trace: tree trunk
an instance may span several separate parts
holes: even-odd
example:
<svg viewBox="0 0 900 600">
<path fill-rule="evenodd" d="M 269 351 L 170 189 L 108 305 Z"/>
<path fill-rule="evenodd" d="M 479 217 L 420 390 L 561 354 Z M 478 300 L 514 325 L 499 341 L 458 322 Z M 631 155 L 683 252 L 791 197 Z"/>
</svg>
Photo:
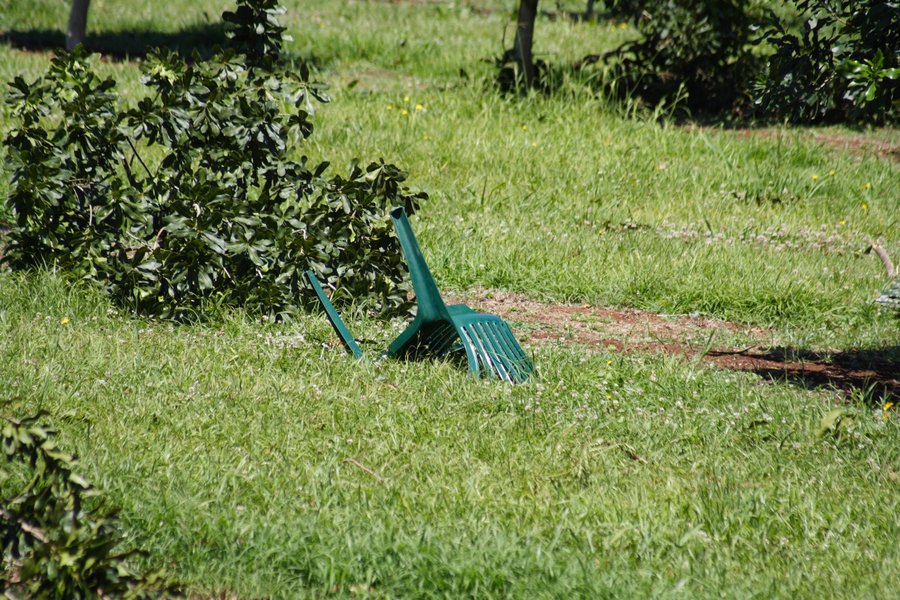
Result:
<svg viewBox="0 0 900 600">
<path fill-rule="evenodd" d="M 76 46 L 84 41 L 86 30 L 88 11 L 90 0 L 73 0 L 68 23 L 68 27 L 66 35 L 66 49 L 70 51 Z"/>
<path fill-rule="evenodd" d="M 514 51 L 520 72 L 524 78 L 524 84 L 530 88 L 534 85 L 535 72 L 532 51 L 533 36 L 538 0 L 520 0 L 517 23 Z"/>
</svg>

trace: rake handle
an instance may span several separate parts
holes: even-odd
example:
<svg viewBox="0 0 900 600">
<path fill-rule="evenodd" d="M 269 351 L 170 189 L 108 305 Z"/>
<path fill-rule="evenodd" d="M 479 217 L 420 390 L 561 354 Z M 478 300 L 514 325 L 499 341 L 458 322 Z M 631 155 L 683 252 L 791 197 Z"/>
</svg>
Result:
<svg viewBox="0 0 900 600">
<path fill-rule="evenodd" d="M 400 206 L 389 211 L 391 217 L 409 267 L 410 274 L 418 306 L 418 313 L 424 321 L 429 321 L 448 317 L 448 311 L 426 262 L 409 222 L 405 209 Z"/>
</svg>

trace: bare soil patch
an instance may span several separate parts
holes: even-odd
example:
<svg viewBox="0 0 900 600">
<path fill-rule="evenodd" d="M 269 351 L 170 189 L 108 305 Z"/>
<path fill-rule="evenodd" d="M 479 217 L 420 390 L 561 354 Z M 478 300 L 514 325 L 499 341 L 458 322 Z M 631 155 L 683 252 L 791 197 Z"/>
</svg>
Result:
<svg viewBox="0 0 900 600">
<path fill-rule="evenodd" d="M 900 162 L 900 146 L 897 142 L 880 139 L 863 133 L 855 134 L 824 130 L 820 131 L 790 132 L 790 136 L 798 135 L 802 139 L 811 140 L 831 150 L 848 153 L 852 156 L 861 157 L 872 155 L 882 159 Z M 784 130 L 773 128 L 761 128 L 757 129 L 738 129 L 734 132 L 742 139 L 760 138 L 765 139 L 778 139 L 786 136 Z"/>
<path fill-rule="evenodd" d="M 900 145 L 886 141 L 868 138 L 862 135 L 856 136 L 846 136 L 822 133 L 816 133 L 811 137 L 816 141 L 832 149 L 847 152 L 855 156 L 864 156 L 868 154 L 873 154 L 880 158 L 900 162 Z"/>
<path fill-rule="evenodd" d="M 641 352 L 674 354 L 688 360 L 697 360 L 726 369 L 753 372 L 768 380 L 784 380 L 809 388 L 824 386 L 850 394 L 865 391 L 874 402 L 897 401 L 900 397 L 900 363 L 881 352 L 864 350 L 820 352 L 782 346 L 774 332 L 758 327 L 711 318 L 687 315 L 662 315 L 637 309 L 598 307 L 585 304 L 555 304 L 538 302 L 524 295 L 500 291 L 478 290 L 453 299 L 522 324 L 517 333 L 525 344 L 576 343 L 598 350 L 632 353 Z"/>
</svg>

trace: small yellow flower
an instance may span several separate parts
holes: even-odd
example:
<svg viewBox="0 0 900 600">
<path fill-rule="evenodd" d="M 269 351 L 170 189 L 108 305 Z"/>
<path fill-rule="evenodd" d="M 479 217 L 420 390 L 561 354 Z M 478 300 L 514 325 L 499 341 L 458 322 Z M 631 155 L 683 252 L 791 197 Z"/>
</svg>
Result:
<svg viewBox="0 0 900 600">
<path fill-rule="evenodd" d="M 424 109 L 424 106 L 421 104 L 416 104 L 415 106 L 415 110 L 418 111 L 420 111 Z"/>
<path fill-rule="evenodd" d="M 866 182 L 863 186 L 863 189 L 866 190 L 870 189 L 872 186 L 870 182 Z"/>
<path fill-rule="evenodd" d="M 387 105 L 386 109 L 389 111 L 392 111 L 393 110 L 393 106 L 391 105 Z"/>
<path fill-rule="evenodd" d="M 64 325 L 69 325 L 70 321 L 71 320 L 67 317 L 65 317 L 60 320 L 60 324 L 66 326 Z"/>
<path fill-rule="evenodd" d="M 410 101 L 410 97 L 409 96 L 405 96 L 404 98 L 404 102 L 408 102 Z"/>
<path fill-rule="evenodd" d="M 611 366 L 613 361 L 612 360 L 608 360 L 607 363 L 608 367 L 610 364 Z"/>
<path fill-rule="evenodd" d="M 521 127 L 522 130 L 527 130 L 527 124 L 522 124 Z"/>
<path fill-rule="evenodd" d="M 868 204 L 865 202 L 863 202 L 861 206 L 864 211 L 867 211 L 868 209 Z"/>
<path fill-rule="evenodd" d="M 405 109 L 401 110 L 401 115 L 403 115 L 405 116 L 409 114 L 409 111 Z"/>
<path fill-rule="evenodd" d="M 883 410 L 886 411 L 890 410 L 894 405 L 894 402 L 889 401 L 883 405 Z"/>
<path fill-rule="evenodd" d="M 427 141 L 428 140 L 431 138 L 427 135 L 425 135 L 423 139 Z"/>
<path fill-rule="evenodd" d="M 609 394 L 606 395 L 607 400 L 613 399 L 611 398 L 613 397 Z"/>
<path fill-rule="evenodd" d="M 818 179 L 818 175 L 812 175 L 812 179 L 813 181 L 817 181 Z"/>
<path fill-rule="evenodd" d="M 846 225 L 846 221 L 845 219 L 841 219 L 838 223 L 840 225 Z"/>
<path fill-rule="evenodd" d="M 627 26 L 628 25 L 624 22 L 622 23 L 620 23 L 619 28 L 621 29 L 625 29 Z"/>
<path fill-rule="evenodd" d="M 832 169 L 832 170 L 829 171 L 829 176 L 834 177 L 836 173 L 836 171 Z"/>
<path fill-rule="evenodd" d="M 538 146 L 537 142 L 532 142 L 532 147 L 536 147 Z"/>
</svg>

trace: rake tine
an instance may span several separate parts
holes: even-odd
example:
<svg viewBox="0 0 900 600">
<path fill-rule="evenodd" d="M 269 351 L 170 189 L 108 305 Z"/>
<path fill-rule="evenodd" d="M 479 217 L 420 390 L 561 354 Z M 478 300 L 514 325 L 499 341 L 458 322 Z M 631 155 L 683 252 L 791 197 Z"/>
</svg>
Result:
<svg viewBox="0 0 900 600">
<path fill-rule="evenodd" d="M 496 375 L 503 380 L 511 381 L 511 377 L 507 370 L 506 366 L 502 359 L 499 355 L 492 339 L 487 323 L 482 322 L 473 324 L 479 330 L 480 334 L 479 339 L 482 344 L 489 359 L 492 367 Z"/>
<path fill-rule="evenodd" d="M 519 378 L 519 373 L 515 363 L 515 355 L 511 353 L 507 343 L 503 338 L 502 331 L 502 321 L 496 320 L 492 320 L 486 323 L 486 325 L 490 332 L 493 345 L 504 364 L 511 377 L 517 379 Z"/>
<path fill-rule="evenodd" d="M 508 354 L 505 348 L 500 340 L 494 323 L 486 323 L 486 328 L 489 332 L 490 342 L 494 349 L 495 354 L 503 365 L 507 374 L 506 380 L 512 383 L 517 379 L 517 375 L 515 367 Z"/>
<path fill-rule="evenodd" d="M 529 365 L 529 372 L 530 370 L 530 362 L 526 353 L 514 336 L 511 329 L 508 324 L 504 323 L 504 336 L 507 343 L 512 349 L 517 359 L 524 362 Z"/>
<path fill-rule="evenodd" d="M 474 327 L 471 323 L 465 328 L 469 335 L 469 343 L 472 348 L 472 354 L 477 360 L 475 361 L 475 365 L 479 378 L 483 372 L 491 373 L 491 366 L 490 359 L 484 351 L 478 338 L 478 332 L 476 332 Z"/>
<path fill-rule="evenodd" d="M 430 338 L 429 345 L 436 356 L 440 356 L 446 353 L 457 335 L 456 328 L 450 324 L 446 324 L 435 332 Z"/>
<path fill-rule="evenodd" d="M 494 367 L 491 361 L 491 359 L 485 348 L 475 324 L 471 324 L 470 327 L 471 338 L 476 351 L 475 354 L 479 357 L 482 367 L 482 369 L 485 373 L 494 374 Z"/>
<path fill-rule="evenodd" d="M 440 326 L 427 334 L 423 334 L 420 339 L 418 345 L 426 350 L 430 353 L 435 345 L 436 342 L 440 337 L 444 331 L 444 326 Z"/>
<path fill-rule="evenodd" d="M 509 355 L 508 350 L 502 342 L 496 321 L 491 320 L 484 323 L 484 327 L 487 331 L 490 342 L 498 359 L 503 365 L 507 373 L 507 380 L 512 381 L 519 378 L 514 364 Z"/>
<path fill-rule="evenodd" d="M 469 362 L 470 370 L 477 375 L 480 373 L 479 359 L 481 358 L 478 352 L 477 346 L 472 339 L 473 337 L 467 326 L 461 326 L 460 330 L 463 337 L 464 347 L 466 347 L 467 355 Z"/>
<path fill-rule="evenodd" d="M 489 337 L 487 336 L 481 323 L 475 322 L 472 327 L 477 333 L 477 339 L 484 352 L 493 375 L 503 379 L 504 372 L 494 351 L 490 343 Z"/>
<path fill-rule="evenodd" d="M 523 381 L 528 378 L 528 374 L 531 370 L 531 365 L 525 352 L 516 340 L 508 323 L 501 321 L 500 332 L 500 337 L 508 349 L 513 361 L 514 361 Z"/>
<path fill-rule="evenodd" d="M 532 372 L 534 368 L 530 359 L 524 350 L 519 344 L 517 340 L 513 337 L 511 332 L 508 334 L 509 338 L 509 343 L 515 348 L 517 359 L 522 368 L 524 374 L 526 375 Z"/>
<path fill-rule="evenodd" d="M 531 370 L 531 364 L 523 350 L 514 337 L 508 324 L 504 321 L 500 321 L 497 325 L 499 338 L 506 349 L 511 362 L 514 364 L 518 381 L 524 381 Z"/>
<path fill-rule="evenodd" d="M 528 379 L 528 375 L 531 371 L 531 364 L 524 352 L 514 338 L 510 335 L 505 333 L 500 337 L 509 349 L 512 363 L 516 366 L 516 371 L 518 374 L 518 380 L 521 382 Z"/>
<path fill-rule="evenodd" d="M 470 324 L 470 333 L 473 344 L 476 351 L 475 353 L 481 360 L 485 372 L 492 374 L 496 374 L 496 370 L 490 356 L 478 331 L 475 323 Z"/>
</svg>

